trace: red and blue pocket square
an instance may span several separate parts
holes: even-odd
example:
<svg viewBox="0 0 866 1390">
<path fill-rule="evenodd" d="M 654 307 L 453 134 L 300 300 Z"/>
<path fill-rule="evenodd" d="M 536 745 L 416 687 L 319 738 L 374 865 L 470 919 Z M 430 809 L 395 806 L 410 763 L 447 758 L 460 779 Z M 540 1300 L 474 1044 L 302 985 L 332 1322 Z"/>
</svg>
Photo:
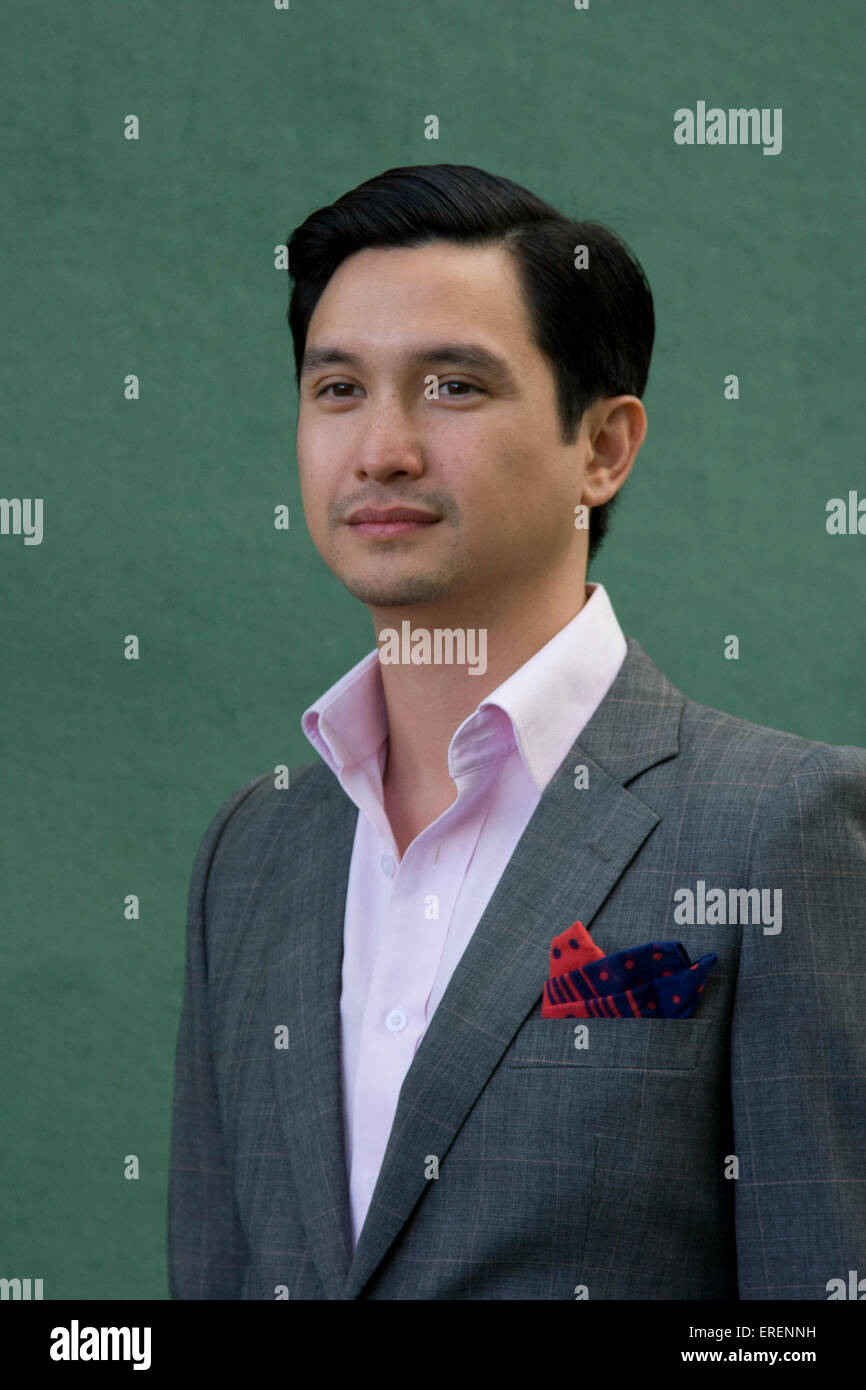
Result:
<svg viewBox="0 0 866 1390">
<path fill-rule="evenodd" d="M 681 943 L 669 941 L 655 942 L 605 955 L 579 921 L 552 940 L 549 977 L 545 984 L 542 1018 L 622 1018 L 635 1017 L 688 1018 L 695 1012 L 707 975 L 719 957 L 711 951 L 693 964 Z"/>
</svg>

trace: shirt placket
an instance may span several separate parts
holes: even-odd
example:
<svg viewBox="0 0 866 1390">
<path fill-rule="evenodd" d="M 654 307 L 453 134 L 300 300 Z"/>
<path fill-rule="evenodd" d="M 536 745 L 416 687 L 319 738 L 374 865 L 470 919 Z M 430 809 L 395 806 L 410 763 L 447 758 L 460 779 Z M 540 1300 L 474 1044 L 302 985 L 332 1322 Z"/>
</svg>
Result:
<svg viewBox="0 0 866 1390">
<path fill-rule="evenodd" d="M 410 844 L 399 865 L 387 844 L 380 840 L 379 872 L 388 883 L 380 899 L 383 909 L 377 926 L 378 948 L 361 1030 L 353 1114 L 354 1153 L 368 1155 L 366 1170 L 353 1160 L 351 1182 L 353 1192 L 365 1207 L 375 1185 L 402 1085 L 429 1021 L 427 1010 L 458 896 L 484 817 L 484 769 L 478 767 L 459 776 L 457 802 Z"/>
</svg>

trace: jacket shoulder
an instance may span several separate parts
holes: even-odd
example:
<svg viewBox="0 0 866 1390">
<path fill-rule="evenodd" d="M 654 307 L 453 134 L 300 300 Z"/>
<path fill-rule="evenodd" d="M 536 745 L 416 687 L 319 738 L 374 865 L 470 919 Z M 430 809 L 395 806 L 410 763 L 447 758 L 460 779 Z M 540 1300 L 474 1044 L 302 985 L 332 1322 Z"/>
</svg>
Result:
<svg viewBox="0 0 866 1390">
<path fill-rule="evenodd" d="M 720 776 L 726 769 L 740 774 L 750 771 L 770 784 L 778 786 L 804 774 L 826 772 L 866 777 L 866 748 L 854 745 L 838 745 L 755 723 L 685 697 L 680 728 L 680 754 L 699 760 L 704 770 L 711 764 Z"/>
<path fill-rule="evenodd" d="M 343 797 L 342 790 L 328 767 L 321 760 L 288 768 L 288 786 L 276 784 L 274 772 L 269 771 L 254 778 L 226 798 L 213 816 L 201 840 L 196 854 L 191 886 L 191 896 L 200 895 L 213 876 L 212 872 L 217 865 L 226 865 L 236 861 L 237 856 L 251 864 L 260 850 L 264 851 L 285 821 L 287 814 L 297 819 L 319 799 L 336 791 Z"/>
</svg>

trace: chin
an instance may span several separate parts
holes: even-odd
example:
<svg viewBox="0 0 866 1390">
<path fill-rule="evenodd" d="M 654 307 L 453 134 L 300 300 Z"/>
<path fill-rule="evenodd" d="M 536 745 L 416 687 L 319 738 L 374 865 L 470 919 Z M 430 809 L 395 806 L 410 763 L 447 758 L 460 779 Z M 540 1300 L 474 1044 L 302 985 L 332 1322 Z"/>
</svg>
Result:
<svg viewBox="0 0 866 1390">
<path fill-rule="evenodd" d="M 374 607 L 406 607 L 435 601 L 447 596 L 451 586 L 443 582 L 442 577 L 426 575 L 380 578 L 347 577 L 338 575 L 345 587 L 353 596 L 366 605 Z"/>
</svg>

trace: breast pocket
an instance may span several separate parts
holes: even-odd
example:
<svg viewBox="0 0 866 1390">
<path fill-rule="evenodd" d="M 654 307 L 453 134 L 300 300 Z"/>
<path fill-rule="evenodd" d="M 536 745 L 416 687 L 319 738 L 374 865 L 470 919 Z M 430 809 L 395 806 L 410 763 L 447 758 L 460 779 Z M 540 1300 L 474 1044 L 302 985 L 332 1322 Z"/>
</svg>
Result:
<svg viewBox="0 0 866 1390">
<path fill-rule="evenodd" d="M 710 1019 L 656 1019 L 640 1018 L 575 1020 L 571 1019 L 548 1019 L 535 1016 L 523 1025 L 504 1059 L 508 1068 L 600 1068 L 645 1071 L 691 1071 L 697 1067 L 711 1026 Z"/>
</svg>

